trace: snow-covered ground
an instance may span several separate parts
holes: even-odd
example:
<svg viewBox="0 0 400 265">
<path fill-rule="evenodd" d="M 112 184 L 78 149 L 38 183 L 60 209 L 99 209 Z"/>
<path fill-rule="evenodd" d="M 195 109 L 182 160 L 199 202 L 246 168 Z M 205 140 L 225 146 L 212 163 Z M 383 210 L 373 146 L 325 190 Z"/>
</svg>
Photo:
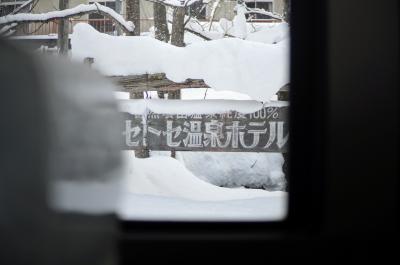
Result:
<svg viewBox="0 0 400 265">
<path fill-rule="evenodd" d="M 285 189 L 286 183 L 285 177 L 282 171 L 283 157 L 281 153 L 236 153 L 190 152 L 177 152 L 176 159 L 170 158 L 170 152 L 151 151 L 151 158 L 145 159 L 135 159 L 133 151 L 124 151 L 125 163 L 127 168 L 123 195 L 118 214 L 124 219 L 157 220 L 226 220 L 230 221 L 241 220 L 279 220 L 285 217 L 286 213 L 287 193 L 280 191 Z M 240 93 L 208 89 L 207 98 L 217 99 L 248 100 L 248 96 Z M 182 89 L 182 100 L 195 100 L 204 99 L 205 89 Z M 128 99 L 128 93 L 116 92 L 117 99 Z M 151 93 L 150 97 L 157 98 L 157 93 Z M 144 110 L 136 110 L 140 113 Z"/>
<path fill-rule="evenodd" d="M 119 216 L 124 219 L 179 220 L 227 220 L 231 221 L 242 220 L 278 220 L 284 218 L 286 211 L 286 192 L 271 192 L 259 189 L 227 188 L 219 187 L 206 182 L 198 178 L 179 161 L 167 156 L 157 156 L 145 159 L 135 158 L 133 151 L 124 151 L 124 155 L 126 170 L 125 176 L 124 189 L 118 211 Z"/>
</svg>

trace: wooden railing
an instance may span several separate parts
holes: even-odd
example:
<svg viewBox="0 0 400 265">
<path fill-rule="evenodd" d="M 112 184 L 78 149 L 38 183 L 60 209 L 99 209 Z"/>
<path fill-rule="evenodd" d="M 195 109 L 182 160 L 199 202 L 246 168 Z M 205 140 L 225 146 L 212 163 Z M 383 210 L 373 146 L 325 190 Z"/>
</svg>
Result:
<svg viewBox="0 0 400 265">
<path fill-rule="evenodd" d="M 46 23 L 37 22 L 31 23 L 19 29 L 17 33 L 19 35 L 43 35 L 58 34 L 58 20 L 53 20 L 55 21 L 50 21 Z M 100 32 L 109 34 L 113 34 L 116 29 L 114 22 L 110 19 L 69 19 L 69 33 L 71 33 L 74 26 L 78 23 L 87 23 L 93 26 L 96 30 Z"/>
<path fill-rule="evenodd" d="M 58 33 L 58 20 L 54 20 L 46 23 L 38 22 L 31 23 L 24 25 L 19 26 L 17 30 L 16 35 L 49 35 Z M 72 33 L 73 27 L 78 23 L 87 23 L 91 25 L 98 31 L 102 33 L 110 34 L 112 35 L 116 33 L 116 26 L 114 22 L 110 19 L 69 19 L 69 33 Z M 142 23 L 144 23 L 146 27 L 150 27 L 149 23 L 152 23 L 152 20 L 147 19 L 143 19 Z"/>
</svg>

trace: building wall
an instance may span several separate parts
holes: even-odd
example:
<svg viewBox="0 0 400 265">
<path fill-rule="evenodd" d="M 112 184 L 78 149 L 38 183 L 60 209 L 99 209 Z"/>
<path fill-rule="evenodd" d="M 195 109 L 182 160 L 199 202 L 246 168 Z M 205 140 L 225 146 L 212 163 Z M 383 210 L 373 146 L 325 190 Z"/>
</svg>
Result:
<svg viewBox="0 0 400 265">
<path fill-rule="evenodd" d="M 277 14 L 283 15 L 284 4 L 284 0 L 274 0 L 273 7 L 273 12 L 275 13 L 279 13 Z"/>
<path fill-rule="evenodd" d="M 141 32 L 145 32 L 149 31 L 154 24 L 153 19 L 153 3 L 144 0 L 140 0 L 141 22 Z M 237 0 L 222 0 L 219 6 L 216 11 L 214 18 L 215 21 L 219 21 L 221 18 L 225 18 L 229 20 L 233 19 L 235 15 L 234 8 L 237 3 Z M 53 11 L 58 9 L 58 0 L 40 0 L 32 12 L 37 13 L 41 13 L 46 12 Z M 283 10 L 283 0 L 255 0 L 262 2 L 273 2 L 273 11 L 282 14 Z M 80 4 L 86 4 L 90 2 L 100 2 L 111 1 L 109 0 L 70 0 L 70 7 L 76 6 Z M 210 1 L 206 8 L 206 20 L 210 19 L 212 4 L 215 1 Z M 121 6 L 121 13 L 125 18 L 126 10 L 126 0 L 122 0 Z M 88 19 L 87 14 L 76 19 L 78 20 L 80 19 L 84 20 Z M 254 2 L 254 0 L 244 0 L 247 2 Z M 121 0 L 115 0 L 120 2 Z"/>
<path fill-rule="evenodd" d="M 34 13 L 43 13 L 47 12 L 54 11 L 58 10 L 59 2 L 58 0 L 40 0 L 32 11 Z M 88 2 L 88 0 L 69 0 L 69 5 L 70 7 L 74 7 L 80 4 L 87 4 Z M 82 19 L 88 19 L 88 17 L 89 16 L 85 15 L 80 18 Z"/>
<path fill-rule="evenodd" d="M 142 0 L 140 1 L 141 15 L 142 20 L 141 23 L 141 32 L 148 31 L 153 25 L 153 3 L 146 1 Z M 58 0 L 40 0 L 33 10 L 33 13 L 43 13 L 58 10 Z M 106 2 L 111 0 L 69 0 L 70 7 L 74 7 L 80 4 L 87 4 L 91 2 Z M 121 14 L 125 17 L 126 9 L 126 0 L 122 0 L 121 10 Z M 82 16 L 75 20 L 87 20 L 89 15 L 84 15 Z M 120 0 L 115 0 L 118 1 Z"/>
<path fill-rule="evenodd" d="M 140 12 L 141 22 L 140 29 L 141 27 L 141 32 L 147 32 L 151 29 L 150 28 L 154 26 L 154 18 L 153 7 L 153 3 L 149 2 L 150 1 L 141 0 L 140 3 Z"/>
<path fill-rule="evenodd" d="M 58 0 L 39 0 L 37 4 L 33 10 L 33 13 L 41 13 L 58 10 L 59 2 Z M 80 4 L 84 4 L 88 3 L 88 0 L 69 0 L 70 6 L 71 8 Z"/>
</svg>

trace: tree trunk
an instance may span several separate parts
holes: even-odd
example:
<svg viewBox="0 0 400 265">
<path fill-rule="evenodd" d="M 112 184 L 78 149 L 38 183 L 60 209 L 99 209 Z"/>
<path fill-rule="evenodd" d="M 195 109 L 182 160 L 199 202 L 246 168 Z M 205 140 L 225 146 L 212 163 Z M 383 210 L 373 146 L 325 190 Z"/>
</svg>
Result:
<svg viewBox="0 0 400 265">
<path fill-rule="evenodd" d="M 170 37 L 166 16 L 166 10 L 165 6 L 159 3 L 153 3 L 154 20 L 155 34 L 155 38 L 161 41 L 163 41 L 167 43 L 169 42 Z M 162 91 L 158 91 L 157 94 L 160 99 L 164 99 L 166 94 Z"/>
<path fill-rule="evenodd" d="M 174 9 L 173 16 L 172 30 L 171 37 L 171 44 L 180 47 L 184 47 L 184 23 L 185 11 L 185 7 L 177 7 Z"/>
<path fill-rule="evenodd" d="M 183 47 L 185 46 L 184 41 L 184 23 L 185 11 L 185 7 L 178 7 L 174 9 L 173 16 L 172 28 L 171 39 L 171 44 L 179 47 Z M 176 90 L 178 91 L 169 92 L 168 95 L 168 99 L 180 99 L 181 95 L 180 90 Z"/>
<path fill-rule="evenodd" d="M 168 43 L 168 42 L 170 38 L 168 26 L 166 16 L 166 10 L 165 6 L 159 3 L 153 3 L 154 18 L 155 36 L 156 39 L 163 41 Z"/>
<path fill-rule="evenodd" d="M 140 36 L 140 0 L 127 0 L 126 3 L 126 13 L 127 19 L 128 21 L 132 21 L 135 27 L 134 32 L 133 32 L 128 35 L 136 36 Z"/>
<path fill-rule="evenodd" d="M 58 36 L 57 45 L 59 53 L 59 54 L 64 55 L 68 54 L 69 44 L 69 40 L 68 36 L 69 32 L 69 20 L 67 19 L 61 19 L 59 20 L 58 29 Z M 69 9 L 69 0 L 59 0 L 59 10 Z"/>
</svg>

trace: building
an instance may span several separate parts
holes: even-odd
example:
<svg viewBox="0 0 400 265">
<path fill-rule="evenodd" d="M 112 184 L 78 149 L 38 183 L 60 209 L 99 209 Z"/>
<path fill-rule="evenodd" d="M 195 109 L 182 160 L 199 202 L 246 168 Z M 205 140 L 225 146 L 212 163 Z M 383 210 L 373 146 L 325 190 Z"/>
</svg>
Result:
<svg viewBox="0 0 400 265">
<path fill-rule="evenodd" d="M 2 16 L 10 13 L 16 8 L 24 4 L 28 4 L 29 8 L 33 6 L 32 13 L 43 13 L 58 10 L 58 0 L 41 0 L 37 2 L 33 0 L 26 1 L 20 0 L 0 0 L 0 11 Z M 110 34 L 115 34 L 116 30 L 113 21 L 98 14 L 94 13 L 70 19 L 70 32 L 75 24 L 81 22 L 89 23 L 99 31 Z M 57 33 L 57 21 L 52 21 L 48 23 L 32 23 L 27 27 L 21 27 L 17 30 L 18 35 L 44 35 Z M 70 8 L 82 4 L 87 4 L 96 2 L 111 8 L 125 17 L 126 4 L 126 0 L 69 0 Z M 188 8 L 188 14 L 196 14 L 199 20 L 211 20 L 213 5 L 216 0 L 201 0 Z M 221 0 L 214 13 L 213 20 L 217 21 L 223 18 L 230 20 L 234 19 L 235 13 L 234 8 L 238 0 Z M 140 1 L 141 15 L 141 32 L 149 31 L 153 24 L 153 3 L 143 0 Z M 283 0 L 244 0 L 247 6 L 253 8 L 260 8 L 269 11 L 279 13 Z M 263 22 L 274 21 L 272 18 L 261 14 L 251 14 L 250 20 Z"/>
</svg>

